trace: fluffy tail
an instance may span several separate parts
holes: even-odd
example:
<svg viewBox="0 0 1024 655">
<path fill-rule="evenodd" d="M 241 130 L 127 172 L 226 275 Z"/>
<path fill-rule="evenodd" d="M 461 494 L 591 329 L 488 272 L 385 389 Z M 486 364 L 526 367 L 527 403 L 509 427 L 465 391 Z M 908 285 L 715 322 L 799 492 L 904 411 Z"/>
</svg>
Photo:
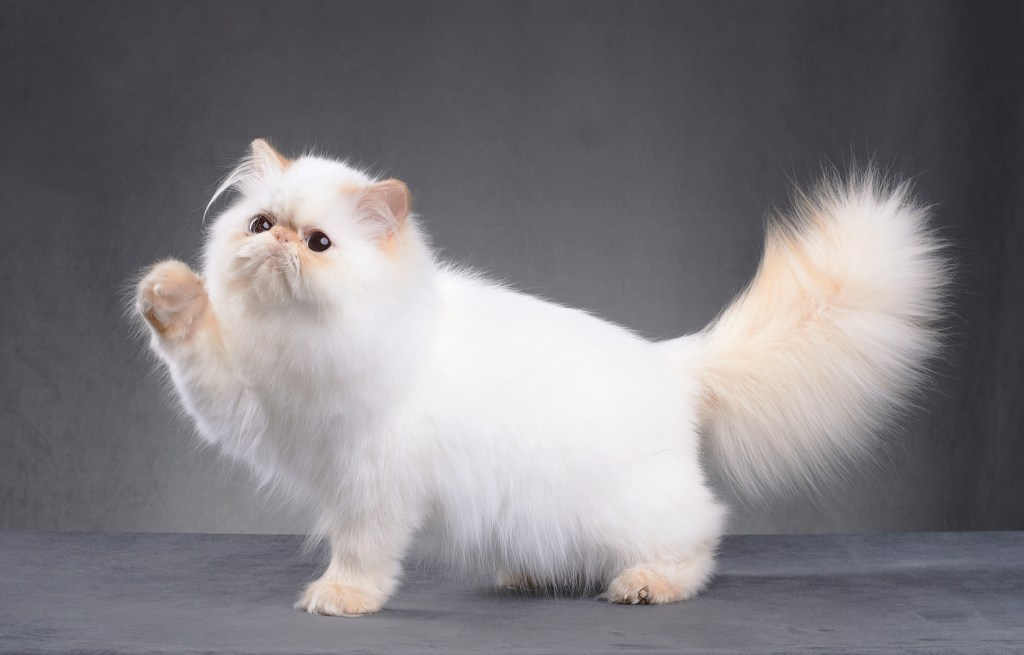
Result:
<svg viewBox="0 0 1024 655">
<path fill-rule="evenodd" d="M 892 188 L 870 171 L 843 182 L 835 174 L 810 194 L 798 194 L 792 215 L 776 219 L 769 227 L 762 262 L 751 284 L 698 338 L 696 373 L 702 388 L 700 418 L 711 455 L 740 487 L 754 494 L 815 483 L 842 472 L 873 449 L 880 430 L 914 395 L 939 344 L 938 324 L 950 275 L 942 244 L 927 227 L 927 210 L 911 200 L 907 184 Z"/>
</svg>

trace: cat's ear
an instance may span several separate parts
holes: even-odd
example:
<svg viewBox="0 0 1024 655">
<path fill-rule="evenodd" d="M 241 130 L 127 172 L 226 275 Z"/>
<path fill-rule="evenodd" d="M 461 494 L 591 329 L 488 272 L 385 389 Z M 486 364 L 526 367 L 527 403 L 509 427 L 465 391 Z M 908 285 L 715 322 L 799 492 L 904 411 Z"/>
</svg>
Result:
<svg viewBox="0 0 1024 655">
<path fill-rule="evenodd" d="M 250 156 L 254 169 L 258 175 L 263 176 L 270 174 L 280 173 L 292 163 L 286 158 L 274 149 L 268 141 L 262 138 L 257 138 L 250 143 Z"/>
<path fill-rule="evenodd" d="M 360 217 L 377 225 L 382 239 L 389 237 L 398 231 L 410 213 L 411 198 L 407 185 L 402 181 L 395 179 L 387 179 L 364 188 L 359 195 L 357 205 Z"/>
</svg>

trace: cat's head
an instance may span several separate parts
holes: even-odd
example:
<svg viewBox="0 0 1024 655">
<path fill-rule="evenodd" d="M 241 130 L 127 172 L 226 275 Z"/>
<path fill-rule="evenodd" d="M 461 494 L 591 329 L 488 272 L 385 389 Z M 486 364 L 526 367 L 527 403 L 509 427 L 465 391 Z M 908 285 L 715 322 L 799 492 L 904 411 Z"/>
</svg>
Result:
<svg viewBox="0 0 1024 655">
<path fill-rule="evenodd" d="M 214 221 L 206 246 L 206 272 L 212 292 L 256 308 L 293 310 L 334 308 L 379 302 L 396 293 L 419 273 L 416 269 L 429 266 L 429 250 L 410 213 L 410 197 L 407 185 L 396 179 L 377 180 L 341 162 L 314 156 L 289 160 L 276 151 L 266 140 L 253 140 L 248 155 L 219 188 L 213 199 L 233 187 L 238 193 L 234 203 Z"/>
</svg>

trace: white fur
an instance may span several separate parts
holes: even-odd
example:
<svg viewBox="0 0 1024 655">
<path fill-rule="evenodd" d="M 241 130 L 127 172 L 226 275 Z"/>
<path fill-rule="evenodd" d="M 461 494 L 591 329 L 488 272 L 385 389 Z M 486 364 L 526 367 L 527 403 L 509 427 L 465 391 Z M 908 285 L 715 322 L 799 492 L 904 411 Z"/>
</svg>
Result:
<svg viewBox="0 0 1024 655">
<path fill-rule="evenodd" d="M 377 611 L 396 587 L 401 561 L 416 540 L 422 554 L 454 567 L 491 574 L 507 582 L 548 588 L 601 586 L 617 602 L 669 602 L 690 597 L 707 583 L 725 518 L 701 471 L 701 433 L 740 480 L 754 486 L 825 472 L 866 449 L 880 420 L 906 396 L 931 351 L 943 269 L 920 209 L 907 203 L 904 189 L 886 193 L 869 177 L 828 187 L 801 205 L 794 225 L 774 230 L 759 277 L 710 329 L 699 335 L 656 344 L 584 312 L 547 302 L 436 262 L 413 217 L 407 218 L 390 251 L 381 246 L 381 227 L 358 213 L 358 195 L 339 191 L 375 182 L 339 162 L 309 157 L 278 166 L 256 153 L 229 179 L 241 196 L 212 226 L 204 260 L 209 307 L 196 305 L 177 339 L 154 329 L 152 345 L 163 360 L 202 437 L 314 509 L 331 547 L 332 563 L 299 603 L 310 612 L 349 615 Z M 297 254 L 302 244 L 278 248 L 267 234 L 248 235 L 245 228 L 258 211 L 291 217 L 297 229 L 320 228 L 336 243 L 313 266 Z M 161 264 L 140 285 L 139 308 L 145 313 L 162 302 L 153 279 L 173 274 Z M 153 316 L 173 322 L 181 303 Z"/>
</svg>

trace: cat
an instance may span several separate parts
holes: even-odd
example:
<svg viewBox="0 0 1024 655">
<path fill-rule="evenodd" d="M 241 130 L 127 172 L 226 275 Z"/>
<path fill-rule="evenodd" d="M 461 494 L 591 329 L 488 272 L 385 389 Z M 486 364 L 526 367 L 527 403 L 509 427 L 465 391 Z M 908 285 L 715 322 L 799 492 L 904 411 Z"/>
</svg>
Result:
<svg viewBox="0 0 1024 655">
<path fill-rule="evenodd" d="M 833 172 L 811 193 L 797 194 L 792 213 L 769 224 L 762 262 L 751 284 L 701 333 L 655 343 L 585 312 L 536 298 L 438 260 L 411 209 L 409 189 L 401 180 L 376 178 L 340 162 L 308 154 L 291 161 L 259 138 L 210 200 L 234 190 L 238 196 L 210 227 L 200 275 L 178 260 L 161 261 L 142 275 L 134 304 L 199 435 L 285 493 L 308 504 L 319 518 L 313 533 L 329 541 L 330 562 L 322 576 L 305 588 L 296 606 L 314 614 L 356 616 L 380 611 L 397 587 L 402 562 L 415 540 L 422 555 L 517 588 L 593 590 L 614 603 L 661 604 L 689 599 L 709 584 L 727 512 L 706 483 L 702 460 L 712 458 L 736 484 L 755 495 L 827 481 L 872 452 L 880 432 L 918 390 L 937 347 L 950 267 L 943 247 L 905 185 L 891 185 L 869 170 L 843 180 Z"/>
</svg>

